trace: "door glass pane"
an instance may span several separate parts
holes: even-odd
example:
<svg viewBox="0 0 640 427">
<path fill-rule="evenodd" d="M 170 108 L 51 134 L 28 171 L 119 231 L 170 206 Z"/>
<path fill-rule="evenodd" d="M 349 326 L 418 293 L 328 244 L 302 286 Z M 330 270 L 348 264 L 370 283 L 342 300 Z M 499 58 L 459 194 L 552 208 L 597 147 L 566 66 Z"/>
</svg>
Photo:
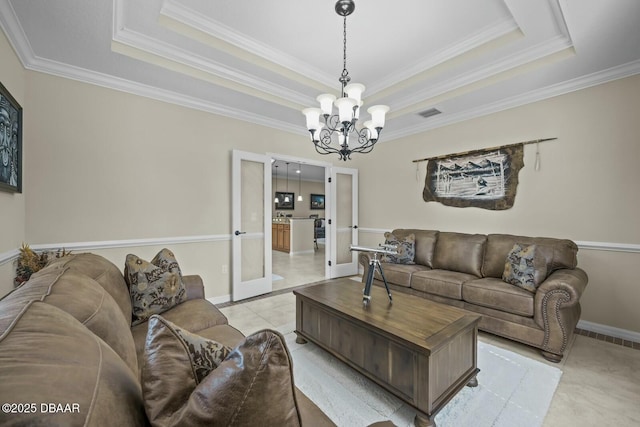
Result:
<svg viewBox="0 0 640 427">
<path fill-rule="evenodd" d="M 242 235 L 242 264 L 241 280 L 246 281 L 265 277 L 264 240 L 265 236 L 264 223 L 264 167 L 263 163 L 242 160 L 241 165 L 241 230 L 246 233 Z"/>
<path fill-rule="evenodd" d="M 353 197 L 352 190 L 352 175 L 348 174 L 342 174 L 338 173 L 336 176 L 336 223 L 337 245 L 336 259 L 338 264 L 351 263 L 353 258 L 353 253 L 349 250 L 352 243 Z"/>
</svg>

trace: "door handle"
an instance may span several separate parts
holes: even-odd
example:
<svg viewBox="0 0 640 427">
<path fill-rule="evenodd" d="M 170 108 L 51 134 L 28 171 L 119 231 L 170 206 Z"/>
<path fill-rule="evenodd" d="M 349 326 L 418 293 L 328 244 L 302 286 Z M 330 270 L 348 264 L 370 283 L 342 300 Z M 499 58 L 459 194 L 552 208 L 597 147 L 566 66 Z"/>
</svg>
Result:
<svg viewBox="0 0 640 427">
<path fill-rule="evenodd" d="M 358 229 L 358 226 L 356 225 L 352 225 L 354 226 L 350 226 L 350 228 L 357 229 Z"/>
<path fill-rule="evenodd" d="M 238 230 L 236 230 L 234 234 L 237 236 L 242 234 L 246 234 L 246 232 L 242 232 Z"/>
</svg>

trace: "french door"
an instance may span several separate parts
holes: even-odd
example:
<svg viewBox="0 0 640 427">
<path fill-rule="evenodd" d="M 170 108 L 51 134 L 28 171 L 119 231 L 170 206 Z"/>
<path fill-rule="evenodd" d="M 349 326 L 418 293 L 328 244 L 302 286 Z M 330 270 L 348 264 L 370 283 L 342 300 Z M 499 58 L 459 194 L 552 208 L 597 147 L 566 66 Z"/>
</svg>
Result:
<svg viewBox="0 0 640 427">
<path fill-rule="evenodd" d="M 232 157 L 232 291 L 231 300 L 236 301 L 267 293 L 272 291 L 271 220 L 271 161 L 270 157 L 253 153 L 233 150 Z"/>
<path fill-rule="evenodd" d="M 326 169 L 325 173 L 329 186 L 329 220 L 327 225 L 330 236 L 330 247 L 329 262 L 327 268 L 327 277 L 334 278 L 358 274 L 358 253 L 350 251 L 350 245 L 358 245 L 358 170 L 348 168 L 332 167 Z"/>
</svg>

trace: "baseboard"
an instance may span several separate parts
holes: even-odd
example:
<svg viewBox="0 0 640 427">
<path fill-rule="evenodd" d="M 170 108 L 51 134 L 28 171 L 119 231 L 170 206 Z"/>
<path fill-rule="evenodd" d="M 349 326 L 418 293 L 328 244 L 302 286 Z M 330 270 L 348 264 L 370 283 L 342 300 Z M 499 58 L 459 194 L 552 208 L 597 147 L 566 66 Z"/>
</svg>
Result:
<svg viewBox="0 0 640 427">
<path fill-rule="evenodd" d="M 616 338 L 620 338 L 629 341 L 636 342 L 640 342 L 640 332 L 637 332 L 613 327 L 582 320 L 580 320 L 577 325 L 577 328 Z"/>
<path fill-rule="evenodd" d="M 215 305 L 230 302 L 231 300 L 231 296 L 229 295 L 225 295 L 221 296 L 208 298 L 205 299 Z"/>
</svg>

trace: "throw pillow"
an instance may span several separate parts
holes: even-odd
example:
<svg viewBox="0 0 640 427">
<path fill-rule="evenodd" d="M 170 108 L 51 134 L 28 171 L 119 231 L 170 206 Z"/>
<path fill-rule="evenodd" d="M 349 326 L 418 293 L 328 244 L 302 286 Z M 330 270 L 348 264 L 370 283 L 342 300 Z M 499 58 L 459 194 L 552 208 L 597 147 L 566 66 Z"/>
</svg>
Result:
<svg viewBox="0 0 640 427">
<path fill-rule="evenodd" d="M 131 254 L 127 255 L 125 265 L 125 279 L 129 287 L 133 314 L 133 325 L 139 324 L 149 319 L 151 315 L 162 313 L 186 300 L 186 290 L 182 280 L 182 273 L 173 253 L 165 247 L 149 262 Z"/>
<path fill-rule="evenodd" d="M 507 256 L 505 267 L 502 278 L 506 282 L 514 285 L 531 292 L 535 293 L 537 288 L 546 276 L 546 265 L 545 261 L 536 249 L 536 244 L 524 245 L 516 243 Z"/>
<path fill-rule="evenodd" d="M 214 368 L 198 380 L 197 370 L 194 366 L 195 359 L 184 337 L 185 331 L 167 321 L 160 316 L 155 315 L 150 319 L 143 357 L 143 365 L 141 379 L 145 409 L 148 419 L 154 427 L 182 425 L 261 425 L 300 426 L 300 419 L 295 396 L 291 358 L 282 335 L 274 331 L 264 330 L 252 334 L 233 350 Z M 214 351 L 212 355 L 204 358 L 220 359 L 227 348 L 199 336 L 199 340 L 210 341 L 213 348 L 224 348 L 223 352 Z"/>
<path fill-rule="evenodd" d="M 415 258 L 415 234 L 409 234 L 404 239 L 400 239 L 390 232 L 385 232 L 385 245 L 393 245 L 397 247 L 396 251 L 398 255 L 384 255 L 380 258 L 382 262 L 401 264 L 415 264 L 414 260 Z"/>
</svg>

